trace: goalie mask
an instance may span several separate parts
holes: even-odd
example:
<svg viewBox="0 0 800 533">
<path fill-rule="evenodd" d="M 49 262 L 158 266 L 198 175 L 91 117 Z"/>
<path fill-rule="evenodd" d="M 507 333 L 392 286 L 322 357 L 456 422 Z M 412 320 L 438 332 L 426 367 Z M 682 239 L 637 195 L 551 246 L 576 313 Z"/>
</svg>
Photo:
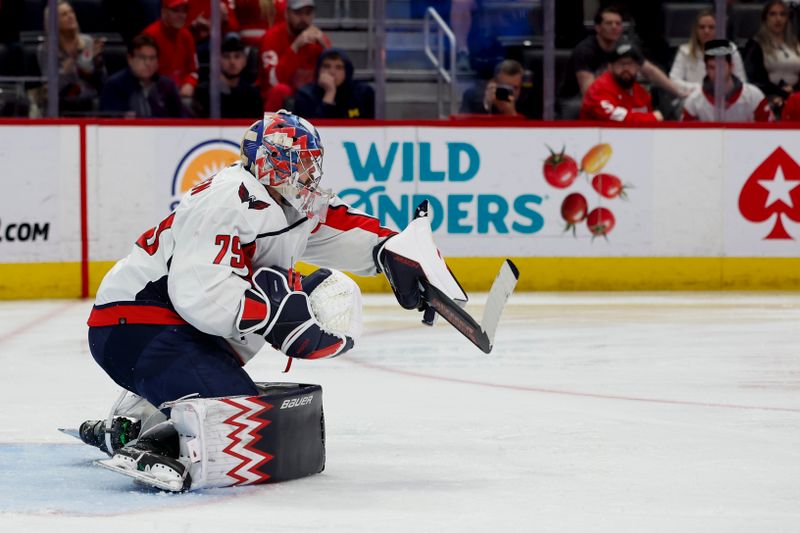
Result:
<svg viewBox="0 0 800 533">
<path fill-rule="evenodd" d="M 285 110 L 281 110 L 275 113 L 265 113 L 263 120 L 255 122 L 247 131 L 242 140 L 240 154 L 243 166 L 263 184 L 278 192 L 283 199 L 308 218 L 318 217 L 320 221 L 324 222 L 329 201 L 333 195 L 331 191 L 319 188 L 322 172 L 323 147 L 317 130 L 310 122 Z"/>
</svg>

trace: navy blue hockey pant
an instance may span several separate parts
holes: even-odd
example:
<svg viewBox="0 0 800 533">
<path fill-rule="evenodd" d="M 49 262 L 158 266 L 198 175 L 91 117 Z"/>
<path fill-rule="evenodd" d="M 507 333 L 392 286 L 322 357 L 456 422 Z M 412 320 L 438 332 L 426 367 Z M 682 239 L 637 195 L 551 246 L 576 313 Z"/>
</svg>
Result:
<svg viewBox="0 0 800 533">
<path fill-rule="evenodd" d="M 125 324 L 89 328 L 89 346 L 94 359 L 116 383 L 146 399 L 155 406 L 195 393 L 202 397 L 217 397 L 239 395 L 255 395 L 260 394 L 252 380 L 240 365 L 235 355 L 223 339 L 206 334 L 189 325 L 147 325 Z"/>
</svg>

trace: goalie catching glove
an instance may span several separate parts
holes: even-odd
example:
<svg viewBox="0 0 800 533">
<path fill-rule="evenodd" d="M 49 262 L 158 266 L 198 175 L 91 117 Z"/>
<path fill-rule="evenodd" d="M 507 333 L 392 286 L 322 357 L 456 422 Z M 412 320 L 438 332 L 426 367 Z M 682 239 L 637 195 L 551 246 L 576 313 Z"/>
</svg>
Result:
<svg viewBox="0 0 800 533">
<path fill-rule="evenodd" d="M 237 318 L 237 327 L 242 334 L 255 333 L 262 335 L 272 347 L 293 358 L 314 359 L 337 356 L 352 348 L 361 328 L 361 294 L 357 285 L 341 272 L 328 269 L 320 269 L 303 278 L 298 287 L 290 288 L 286 272 L 276 268 L 261 268 L 252 278 L 253 287 L 245 291 Z"/>
</svg>

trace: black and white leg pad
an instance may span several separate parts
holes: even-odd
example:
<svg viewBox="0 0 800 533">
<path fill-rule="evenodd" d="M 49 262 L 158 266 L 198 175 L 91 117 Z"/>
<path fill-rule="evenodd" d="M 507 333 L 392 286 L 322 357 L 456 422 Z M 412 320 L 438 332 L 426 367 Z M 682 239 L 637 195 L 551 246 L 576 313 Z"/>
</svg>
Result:
<svg viewBox="0 0 800 533">
<path fill-rule="evenodd" d="M 171 408 L 171 421 L 178 430 L 180 446 L 180 460 L 189 466 L 191 485 L 188 490 L 204 488 L 267 483 L 294 479 L 321 472 L 325 464 L 324 425 L 321 387 L 317 385 L 286 383 L 263 383 L 257 385 L 264 392 L 257 396 L 243 396 L 207 399 L 200 398 L 181 400 L 168 404 Z"/>
</svg>

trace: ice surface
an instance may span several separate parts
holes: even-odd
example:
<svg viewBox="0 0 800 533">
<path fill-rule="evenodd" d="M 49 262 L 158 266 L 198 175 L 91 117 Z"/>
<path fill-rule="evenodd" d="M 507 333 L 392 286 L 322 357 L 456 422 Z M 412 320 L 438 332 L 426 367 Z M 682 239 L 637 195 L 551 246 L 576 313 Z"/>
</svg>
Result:
<svg viewBox="0 0 800 533">
<path fill-rule="evenodd" d="M 655 532 L 775 532 L 800 530 L 800 294 L 775 293 L 551 294 L 513 295 L 499 327 L 493 354 L 486 356 L 442 321 L 432 329 L 419 324 L 419 314 L 401 310 L 389 295 L 366 297 L 365 333 L 354 351 L 331 361 L 295 361 L 289 376 L 281 375 L 286 360 L 278 354 L 262 353 L 246 367 L 256 380 L 288 380 L 323 384 L 327 429 L 327 467 L 321 475 L 281 484 L 176 494 L 140 489 L 126 478 L 90 465 L 104 455 L 55 430 L 105 415 L 119 391 L 88 355 L 85 323 L 91 301 L 0 302 L 0 531 L 103 532 L 378 531 L 382 533 L 418 531 Z M 466 307 L 478 318 L 482 312 L 480 295 Z"/>
</svg>

